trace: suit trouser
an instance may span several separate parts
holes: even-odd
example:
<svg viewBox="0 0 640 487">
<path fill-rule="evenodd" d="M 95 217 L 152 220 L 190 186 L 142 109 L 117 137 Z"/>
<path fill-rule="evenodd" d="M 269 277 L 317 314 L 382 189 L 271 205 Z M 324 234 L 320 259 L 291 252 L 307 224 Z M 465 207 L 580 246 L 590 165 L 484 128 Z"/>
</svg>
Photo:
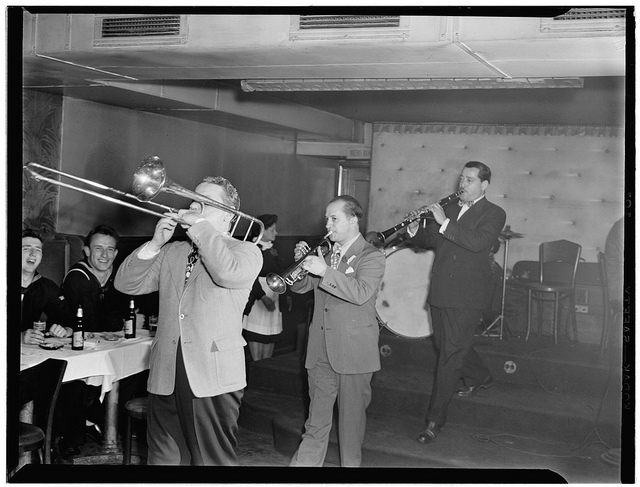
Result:
<svg viewBox="0 0 640 487">
<path fill-rule="evenodd" d="M 371 400 L 371 381 L 373 373 L 355 374 L 339 374 L 333 370 L 326 355 L 326 343 L 322 343 L 323 356 L 319 357 L 314 367 L 308 370 L 308 378 L 310 402 L 309 413 L 301 443 L 291 461 L 290 466 L 322 466 L 327 452 L 332 423 L 334 403 L 338 400 L 338 436 L 341 466 L 348 467 L 360 467 L 362 456 L 361 448 L 366 428 L 366 410 Z"/>
<path fill-rule="evenodd" d="M 426 422 L 433 421 L 439 425 L 443 425 L 447 418 L 447 408 L 461 380 L 468 386 L 480 385 L 491 373 L 473 347 L 474 331 L 482 315 L 483 310 L 448 308 L 440 308 L 431 306 L 431 313 L 434 338 L 438 356 L 435 379 L 428 411 L 425 420 Z"/>
<path fill-rule="evenodd" d="M 237 445 L 236 434 L 238 429 L 237 422 L 243 391 L 241 390 L 216 396 L 199 398 L 194 396 L 186 375 L 180 344 L 177 353 L 175 388 L 173 393 L 168 396 L 149 394 L 147 439 L 148 445 L 148 465 L 201 465 L 232 466 L 237 465 L 237 457 L 235 451 Z"/>
</svg>

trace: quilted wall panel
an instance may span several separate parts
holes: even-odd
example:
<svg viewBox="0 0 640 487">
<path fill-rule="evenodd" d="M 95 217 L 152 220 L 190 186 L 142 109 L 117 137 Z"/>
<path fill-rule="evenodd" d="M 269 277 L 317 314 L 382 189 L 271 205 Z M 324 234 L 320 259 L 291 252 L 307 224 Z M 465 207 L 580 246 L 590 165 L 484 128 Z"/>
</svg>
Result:
<svg viewBox="0 0 640 487">
<path fill-rule="evenodd" d="M 493 175 L 487 194 L 488 199 L 502 207 L 507 212 L 507 223 L 513 231 L 525 234 L 523 238 L 510 240 L 507 268 L 520 260 L 537 260 L 539 243 L 563 238 L 583 245 L 583 258 L 588 262 L 597 262 L 597 250 L 603 250 L 607 233 L 615 221 L 623 216 L 624 198 L 624 137 L 621 129 L 614 127 L 587 127 L 403 124 L 375 124 L 374 129 L 368 230 L 383 231 L 400 222 L 409 210 L 437 201 L 456 191 L 458 178 L 464 164 L 471 160 L 480 160 L 491 168 Z M 503 264 L 502 248 L 495 257 Z"/>
</svg>

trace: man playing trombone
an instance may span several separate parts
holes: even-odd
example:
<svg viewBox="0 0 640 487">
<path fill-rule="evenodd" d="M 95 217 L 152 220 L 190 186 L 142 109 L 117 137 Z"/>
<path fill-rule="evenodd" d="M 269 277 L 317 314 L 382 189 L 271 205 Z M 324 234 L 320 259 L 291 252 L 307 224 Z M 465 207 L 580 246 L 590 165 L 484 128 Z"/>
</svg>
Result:
<svg viewBox="0 0 640 487">
<path fill-rule="evenodd" d="M 116 287 L 124 293 L 136 295 L 159 291 L 160 309 L 156 336 L 152 345 L 150 360 L 148 419 L 148 465 L 207 465 L 228 466 L 237 464 L 236 445 L 237 422 L 243 390 L 246 385 L 244 349 L 246 343 L 242 336 L 242 316 L 252 285 L 262 268 L 262 254 L 255 244 L 235 239 L 229 234 L 230 225 L 238 213 L 239 199 L 236 189 L 223 177 L 207 177 L 194 190 L 212 203 L 193 201 L 189 209 L 166 213 L 158 222 L 152 239 L 129 255 L 120 267 L 115 280 Z M 191 242 L 169 242 L 179 221 Z"/>
<path fill-rule="evenodd" d="M 381 367 L 378 349 L 379 327 L 376 319 L 375 306 L 377 292 L 385 270 L 385 256 L 365 240 L 359 231 L 359 222 L 364 213 L 358 201 L 347 195 L 334 198 L 327 207 L 325 216 L 329 239 L 334 242 L 331 254 L 324 258 L 318 245 L 318 255 L 311 254 L 305 241 L 296 244 L 295 257 L 299 261 L 307 253 L 301 267 L 308 274 L 290 287 L 293 292 L 302 293 L 314 290 L 314 313 L 310 327 L 305 366 L 308 370 L 310 405 L 301 444 L 291 460 L 291 466 L 322 466 L 327 452 L 334 405 L 337 399 L 339 408 L 338 429 L 341 465 L 355 467 L 361 464 L 361 448 L 366 426 L 366 410 L 371 400 L 371 377 Z"/>
<path fill-rule="evenodd" d="M 433 217 L 424 228 L 418 224 L 418 220 L 412 221 L 407 228 L 409 238 L 406 242 L 422 248 L 435 247 L 435 257 L 431 272 L 430 288 L 426 306 L 431 312 L 434 339 L 438 355 L 435 377 L 429 408 L 425 418 L 425 427 L 416 439 L 421 443 L 430 443 L 436 439 L 446 421 L 448 405 L 461 379 L 464 386 L 456 392 L 460 397 L 471 396 L 482 388 L 488 388 L 493 385 L 492 375 L 473 348 L 474 329 L 480 320 L 485 306 L 485 290 L 489 283 L 491 273 L 490 252 L 507 220 L 504 210 L 485 199 L 485 192 L 491 180 L 491 171 L 484 163 L 470 160 L 463 168 L 459 184 L 461 191 L 459 203 L 443 207 L 438 203 L 410 212 L 408 220 L 424 212 L 431 213 Z"/>
</svg>

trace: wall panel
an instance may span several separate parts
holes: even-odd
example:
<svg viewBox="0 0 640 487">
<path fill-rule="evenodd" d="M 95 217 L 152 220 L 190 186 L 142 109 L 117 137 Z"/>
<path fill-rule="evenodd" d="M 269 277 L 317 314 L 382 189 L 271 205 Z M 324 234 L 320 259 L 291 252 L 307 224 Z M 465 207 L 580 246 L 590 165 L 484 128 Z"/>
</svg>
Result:
<svg viewBox="0 0 640 487">
<path fill-rule="evenodd" d="M 262 213 L 280 214 L 279 232 L 284 235 L 322 234 L 324 209 L 334 192 L 337 162 L 322 159 L 296 156 L 294 142 L 231 130 L 194 122 L 64 97 L 63 134 L 61 171 L 129 192 L 133 175 L 138 164 L 147 156 L 154 154 L 163 158 L 169 179 L 192 190 L 204 176 L 219 174 L 229 179 L 239 190 L 242 211 L 256 216 Z M 97 223 L 111 224 L 124 235 L 150 235 L 158 218 L 67 189 L 61 188 L 57 232 L 84 235 Z M 156 197 L 158 202 L 179 208 L 188 205 L 187 199 L 165 193 Z"/>
<path fill-rule="evenodd" d="M 374 128 L 369 225 L 369 230 L 384 230 L 400 222 L 409 210 L 434 202 L 455 191 L 460 171 L 466 161 L 477 160 L 484 162 L 492 169 L 493 177 L 486 196 L 507 211 L 507 222 L 513 231 L 525 234 L 524 238 L 511 240 L 508 267 L 519 260 L 537 260 L 539 244 L 545 240 L 568 239 L 583 245 L 583 257 L 590 262 L 597 261 L 597 251 L 603 249 L 606 236 L 613 223 L 623 216 L 624 164 L 624 138 L 621 130 L 610 127 L 503 126 L 418 124 L 414 125 L 376 124 Z"/>
</svg>

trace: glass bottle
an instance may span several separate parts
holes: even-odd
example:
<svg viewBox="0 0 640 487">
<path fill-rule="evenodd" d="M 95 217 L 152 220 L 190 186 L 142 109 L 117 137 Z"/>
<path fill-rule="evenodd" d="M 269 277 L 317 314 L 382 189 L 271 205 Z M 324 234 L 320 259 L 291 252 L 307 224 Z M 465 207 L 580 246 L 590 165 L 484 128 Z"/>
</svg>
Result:
<svg viewBox="0 0 640 487">
<path fill-rule="evenodd" d="M 124 326 L 124 337 L 128 339 L 135 338 L 136 336 L 136 313 L 134 301 L 135 300 L 131 299 L 129 305 L 129 313 L 125 321 Z"/>
<path fill-rule="evenodd" d="M 74 329 L 72 337 L 72 350 L 84 350 L 84 341 L 83 318 L 83 311 L 81 305 L 79 305 L 76 316 L 76 320 Z"/>
</svg>

